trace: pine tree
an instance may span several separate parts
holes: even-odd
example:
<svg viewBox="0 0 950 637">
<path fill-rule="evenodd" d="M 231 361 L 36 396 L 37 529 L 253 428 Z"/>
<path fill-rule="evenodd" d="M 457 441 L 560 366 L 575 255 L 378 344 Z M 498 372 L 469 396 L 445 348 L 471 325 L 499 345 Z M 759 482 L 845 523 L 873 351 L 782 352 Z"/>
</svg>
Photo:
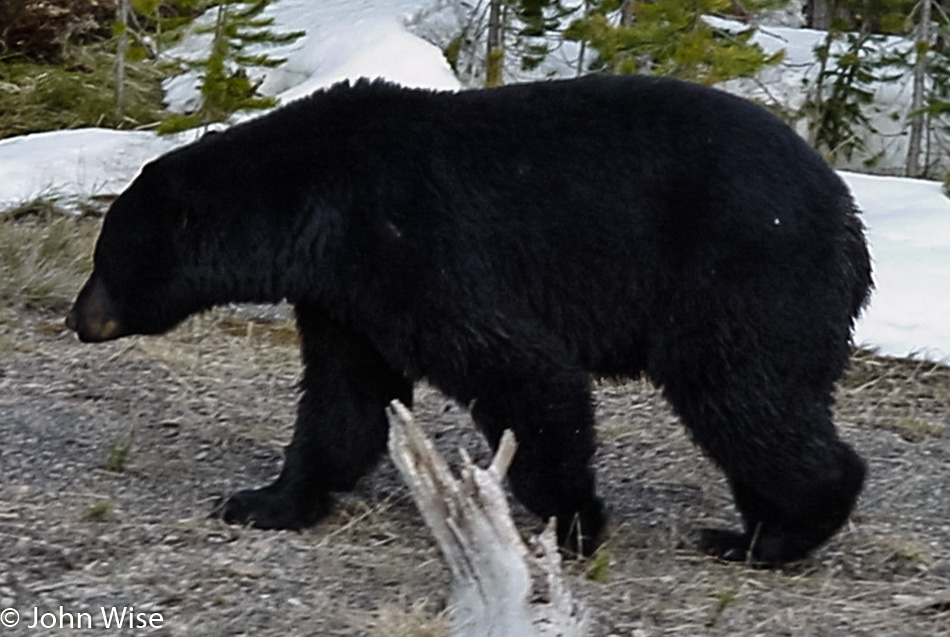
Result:
<svg viewBox="0 0 950 637">
<path fill-rule="evenodd" d="M 910 176 L 922 176 L 933 171 L 936 162 L 931 152 L 932 131 L 941 127 L 947 132 L 946 115 L 950 114 L 950 60 L 937 45 L 940 28 L 946 32 L 947 17 L 932 0 L 856 0 L 827 0 L 812 4 L 828 28 L 827 35 L 815 52 L 820 66 L 816 79 L 807 86 L 808 95 L 802 110 L 809 120 L 810 141 L 833 162 L 840 157 L 850 160 L 854 154 L 867 151 L 866 137 L 877 133 L 867 114 L 874 98 L 874 86 L 911 77 L 912 101 L 909 110 L 894 113 L 893 118 L 905 123 L 909 141 L 905 163 L 905 173 Z M 893 46 L 893 35 L 909 37 L 908 46 Z M 866 166 L 876 164 L 880 154 L 863 159 Z M 944 26 L 939 28 L 933 14 L 939 16 Z"/>
<path fill-rule="evenodd" d="M 908 116 L 910 132 L 907 157 L 905 165 L 905 175 L 913 177 L 935 176 L 943 172 L 949 180 L 950 174 L 947 170 L 950 151 L 945 145 L 950 134 L 950 58 L 947 43 L 950 39 L 950 19 L 936 0 L 920 0 L 909 13 L 907 30 L 913 43 L 901 61 L 912 69 L 912 104 Z M 938 140 L 943 142 L 942 148 L 935 144 Z"/>
<path fill-rule="evenodd" d="M 559 45 L 565 19 L 577 10 L 577 6 L 570 6 L 563 0 L 489 0 L 469 7 L 459 6 L 458 13 L 463 16 L 460 31 L 447 42 L 439 42 L 436 37 L 433 42 L 442 47 L 447 61 L 464 84 L 493 86 L 501 84 L 513 74 L 533 71 L 541 65 L 554 47 Z"/>
<path fill-rule="evenodd" d="M 575 14 L 580 7 L 575 3 L 571 6 L 566 6 L 562 0 L 519 0 L 514 3 L 513 9 L 518 26 L 516 33 L 517 50 L 520 56 L 520 68 L 526 71 L 535 69 L 542 63 L 555 45 L 549 36 L 553 35 L 556 40 L 560 40 L 565 20 Z"/>
<path fill-rule="evenodd" d="M 736 32 L 719 28 L 704 16 L 726 15 L 732 5 L 731 0 L 656 0 L 651 2 L 632 0 L 603 0 L 589 8 L 585 16 L 573 22 L 564 34 L 565 38 L 587 44 L 597 55 L 589 69 L 621 74 L 643 74 L 671 76 L 712 85 L 734 77 L 753 75 L 765 66 L 780 62 L 782 53 L 769 55 L 751 41 L 753 29 Z M 783 0 L 768 2 L 744 2 L 747 11 L 756 11 L 783 5 Z"/>
<path fill-rule="evenodd" d="M 828 161 L 834 164 L 840 155 L 849 161 L 856 151 L 860 152 L 866 149 L 865 136 L 867 132 L 876 133 L 864 109 L 873 102 L 874 92 L 873 85 L 882 79 L 875 71 L 882 65 L 878 59 L 875 39 L 870 33 L 851 33 L 841 34 L 835 31 L 828 31 L 827 37 L 815 49 L 815 56 L 819 63 L 819 70 L 813 83 L 806 80 L 807 97 L 800 110 L 808 119 L 809 142 L 814 148 L 823 151 Z M 840 52 L 835 52 L 834 45 L 840 38 L 845 40 L 846 48 Z M 873 163 L 873 157 L 865 163 Z"/>
<path fill-rule="evenodd" d="M 304 32 L 277 33 L 267 27 L 273 26 L 273 18 L 262 18 L 261 14 L 272 0 L 216 0 L 215 5 L 216 17 L 214 25 L 200 30 L 213 35 L 209 57 L 192 64 L 203 72 L 200 84 L 202 99 L 201 107 L 195 113 L 169 118 L 159 130 L 163 132 L 172 132 L 190 127 L 223 121 L 238 110 L 267 108 L 277 105 L 275 99 L 259 95 L 257 91 L 259 84 L 252 81 L 246 70 L 251 67 L 277 67 L 286 60 L 258 53 L 248 53 L 248 48 L 262 44 L 275 45 L 289 43 L 302 36 Z"/>
</svg>

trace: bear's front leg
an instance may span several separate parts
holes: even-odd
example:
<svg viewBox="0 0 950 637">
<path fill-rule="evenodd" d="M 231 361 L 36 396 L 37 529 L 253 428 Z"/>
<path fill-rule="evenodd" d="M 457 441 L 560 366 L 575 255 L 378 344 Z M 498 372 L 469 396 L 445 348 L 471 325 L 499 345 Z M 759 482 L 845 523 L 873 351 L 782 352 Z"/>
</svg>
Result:
<svg viewBox="0 0 950 637">
<path fill-rule="evenodd" d="M 408 406 L 412 404 L 412 383 L 391 369 L 366 338 L 347 327 L 332 320 L 320 309 L 299 304 L 295 307 L 305 369 L 301 387 L 302 391 L 293 438 L 286 451 L 283 469 L 275 482 L 263 488 L 240 491 L 227 500 L 221 512 L 223 519 L 230 523 L 249 524 L 258 528 L 297 529 L 314 524 L 329 511 L 331 500 L 330 492 L 350 490 L 359 478 L 372 467 L 385 447 L 388 429 L 385 408 L 391 400 L 398 399 Z"/>
<path fill-rule="evenodd" d="M 569 368 L 549 369 L 535 376 L 515 376 L 511 367 L 490 373 L 474 402 L 472 415 L 495 450 L 505 429 L 513 429 L 519 447 L 508 473 L 512 493 L 527 507 L 545 521 L 556 515 L 559 544 L 569 552 L 590 556 L 603 540 L 606 518 L 601 500 L 596 496 L 594 472 L 590 464 L 595 448 L 592 401 L 587 373 Z"/>
</svg>

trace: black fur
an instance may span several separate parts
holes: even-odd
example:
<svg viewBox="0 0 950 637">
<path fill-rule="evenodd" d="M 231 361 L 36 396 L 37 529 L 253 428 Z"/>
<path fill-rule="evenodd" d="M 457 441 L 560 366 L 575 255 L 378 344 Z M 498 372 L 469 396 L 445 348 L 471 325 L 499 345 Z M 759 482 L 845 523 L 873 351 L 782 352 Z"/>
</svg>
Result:
<svg viewBox="0 0 950 637">
<path fill-rule="evenodd" d="M 576 545 L 578 525 L 588 552 L 602 537 L 605 518 L 589 463 L 595 447 L 589 376 L 635 377 L 644 372 L 662 388 L 699 445 L 726 473 L 745 521 L 744 532 L 705 532 L 702 549 L 719 557 L 777 563 L 801 558 L 832 535 L 846 519 L 862 486 L 865 465 L 837 436 L 830 418 L 833 385 L 846 365 L 852 323 L 871 289 L 870 266 L 862 229 L 845 184 L 790 129 L 758 106 L 715 90 L 654 78 L 590 78 L 453 94 L 404 89 L 378 82 L 341 85 L 173 152 L 151 163 L 110 209 L 97 246 L 94 272 L 68 321 L 86 341 L 165 331 L 194 312 L 228 301 L 274 302 L 286 298 L 296 306 L 306 371 L 294 438 L 278 481 L 265 489 L 237 493 L 224 507 L 227 520 L 283 529 L 311 524 L 326 512 L 331 491 L 349 489 L 382 452 L 387 432 L 383 406 L 394 397 L 409 403 L 412 383 L 423 378 L 467 405 L 493 446 L 508 427 L 522 443 L 509 476 L 514 493 L 539 516 L 558 515 L 560 541 Z"/>
</svg>

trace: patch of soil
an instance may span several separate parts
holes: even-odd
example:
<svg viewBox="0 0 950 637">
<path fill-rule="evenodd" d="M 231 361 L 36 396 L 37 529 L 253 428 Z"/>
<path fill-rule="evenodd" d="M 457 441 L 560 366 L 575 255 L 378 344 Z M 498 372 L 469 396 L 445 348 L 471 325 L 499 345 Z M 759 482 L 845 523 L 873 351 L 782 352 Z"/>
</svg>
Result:
<svg viewBox="0 0 950 637">
<path fill-rule="evenodd" d="M 315 527 L 299 533 L 235 528 L 208 517 L 216 500 L 237 489 L 269 482 L 275 475 L 292 428 L 299 363 L 288 320 L 251 318 L 237 310 L 223 310 L 191 320 L 166 338 L 134 338 L 96 346 L 79 344 L 54 317 L 21 316 L 0 347 L 0 520 L 0 610 L 16 609 L 21 623 L 0 629 L 3 635 L 76 635 L 67 622 L 90 618 L 98 634 L 121 635 L 424 635 L 420 621 L 444 610 L 451 579 L 398 474 L 387 459 L 350 494 L 341 495 L 336 512 Z M 600 446 L 596 460 L 600 489 L 612 513 L 606 567 L 594 581 L 585 577 L 593 562 L 579 559 L 565 564 L 569 583 L 588 604 L 597 636 L 702 635 L 950 635 L 950 369 L 930 364 L 881 358 L 859 351 L 838 395 L 837 419 L 842 433 L 870 463 L 868 484 L 850 524 L 806 562 L 773 571 L 717 562 L 694 551 L 696 528 L 739 524 L 723 476 L 694 448 L 661 396 L 646 381 L 597 387 Z M 452 463 L 461 447 L 484 463 L 490 454 L 464 410 L 424 385 L 417 390 L 415 417 Z M 161 614 L 162 627 L 103 628 L 102 611 Z M 521 510 L 517 519 L 525 534 L 537 530 L 537 522 Z M 52 627 L 30 629 L 36 611 Z"/>
</svg>

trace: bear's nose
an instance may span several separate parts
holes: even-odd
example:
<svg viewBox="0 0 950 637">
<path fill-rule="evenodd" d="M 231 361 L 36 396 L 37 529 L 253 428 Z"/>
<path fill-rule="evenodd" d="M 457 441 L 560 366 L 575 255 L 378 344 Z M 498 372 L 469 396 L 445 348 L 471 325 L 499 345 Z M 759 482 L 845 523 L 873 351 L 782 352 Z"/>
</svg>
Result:
<svg viewBox="0 0 950 637">
<path fill-rule="evenodd" d="M 66 327 L 76 332 L 82 342 L 99 342 L 118 338 L 127 333 L 124 329 L 118 313 L 116 305 L 102 280 L 94 273 L 80 292 L 75 303 L 65 319 Z"/>
</svg>

